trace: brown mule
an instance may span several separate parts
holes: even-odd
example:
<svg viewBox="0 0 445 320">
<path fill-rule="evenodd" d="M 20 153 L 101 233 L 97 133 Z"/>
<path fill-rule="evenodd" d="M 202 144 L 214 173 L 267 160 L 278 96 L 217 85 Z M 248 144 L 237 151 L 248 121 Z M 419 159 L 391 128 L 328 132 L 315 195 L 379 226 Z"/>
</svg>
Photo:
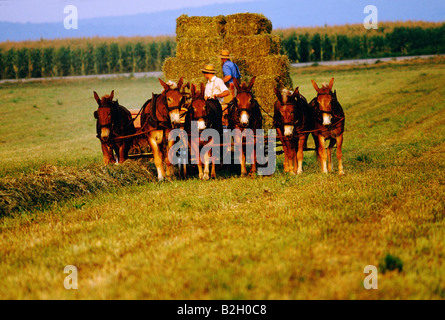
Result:
<svg viewBox="0 0 445 320">
<path fill-rule="evenodd" d="M 334 78 L 332 78 L 328 84 L 324 84 L 320 89 L 314 80 L 312 80 L 313 87 L 317 92 L 317 97 L 312 100 L 310 104 L 314 112 L 314 126 L 315 132 L 318 142 L 318 158 L 321 163 L 322 172 L 325 173 L 332 172 L 332 161 L 331 157 L 334 146 L 337 145 L 337 157 L 339 174 L 341 175 L 345 174 L 342 162 L 342 153 L 343 135 L 345 124 L 345 116 L 342 108 L 337 99 L 336 92 L 332 92 Z M 325 149 L 325 141 L 330 140 L 329 146 Z"/>
<path fill-rule="evenodd" d="M 202 82 L 200 91 L 196 91 L 196 86 L 193 84 L 191 88 L 191 95 L 192 99 L 191 106 L 189 110 L 190 113 L 189 122 L 187 126 L 189 132 L 194 132 L 191 130 L 192 124 L 197 126 L 198 131 L 200 134 L 203 130 L 212 129 L 217 131 L 220 136 L 222 133 L 222 110 L 221 105 L 217 99 L 209 99 L 205 100 L 205 87 Z M 215 142 L 211 136 L 207 141 L 203 141 L 198 137 L 190 136 L 190 148 L 192 149 L 197 161 L 198 166 L 199 178 L 203 180 L 208 180 L 211 178 L 216 178 L 215 157 L 212 153 L 212 147 L 214 146 Z M 202 167 L 202 160 L 200 154 L 203 147 L 209 148 L 209 151 L 204 154 L 204 171 Z M 210 161 L 212 164 L 211 174 L 209 169 Z"/>
<path fill-rule="evenodd" d="M 303 153 L 309 135 L 309 131 L 313 130 L 313 122 L 312 113 L 305 97 L 300 94 L 298 86 L 293 92 L 287 89 L 280 90 L 276 88 L 275 91 L 277 98 L 274 105 L 274 125 L 277 130 L 278 136 L 283 147 L 285 157 L 284 164 L 284 171 L 293 174 L 301 174 L 303 171 Z"/>
<path fill-rule="evenodd" d="M 160 84 L 164 89 L 161 94 L 155 95 L 145 103 L 141 117 L 141 131 L 146 133 L 147 139 L 153 153 L 154 161 L 158 175 L 158 180 L 161 181 L 165 178 L 170 179 L 174 174 L 174 167 L 171 163 L 168 157 L 168 151 L 173 145 L 175 141 L 168 141 L 168 137 L 171 130 L 175 128 L 179 128 L 181 124 L 181 110 L 185 100 L 181 92 L 181 88 L 183 83 L 183 77 L 178 82 L 178 84 L 170 85 L 159 79 Z M 164 170 L 163 164 L 165 160 L 166 170 Z"/>
<path fill-rule="evenodd" d="M 103 154 L 104 164 L 115 163 L 117 158 L 118 163 L 123 163 L 128 157 L 128 152 L 133 143 L 133 138 L 121 139 L 115 139 L 121 136 L 133 135 L 136 132 L 130 111 L 120 105 L 117 101 L 113 101 L 114 95 L 114 90 L 108 95 L 104 95 L 101 99 L 94 90 L 94 97 L 98 105 L 98 109 L 94 112 L 94 116 L 97 121 L 96 123 L 97 137 L 101 142 L 101 146 Z"/>
<path fill-rule="evenodd" d="M 255 99 L 251 90 L 255 82 L 256 77 L 253 77 L 250 81 L 248 85 L 244 82 L 240 85 L 236 78 L 234 78 L 234 85 L 238 93 L 229 106 L 228 118 L 229 120 L 229 129 L 238 129 L 241 134 L 236 134 L 234 137 L 234 141 L 235 145 L 241 146 L 241 151 L 239 155 L 239 161 L 241 165 L 241 176 L 247 176 L 246 161 L 246 157 L 247 147 L 246 151 L 242 148 L 245 129 L 250 129 L 254 136 L 257 129 L 262 129 L 262 117 L 259 104 Z M 250 169 L 249 176 L 255 177 L 257 171 L 256 158 L 256 146 L 255 144 L 256 140 L 253 136 L 253 148 L 251 148 L 250 158 L 252 163 Z"/>
</svg>

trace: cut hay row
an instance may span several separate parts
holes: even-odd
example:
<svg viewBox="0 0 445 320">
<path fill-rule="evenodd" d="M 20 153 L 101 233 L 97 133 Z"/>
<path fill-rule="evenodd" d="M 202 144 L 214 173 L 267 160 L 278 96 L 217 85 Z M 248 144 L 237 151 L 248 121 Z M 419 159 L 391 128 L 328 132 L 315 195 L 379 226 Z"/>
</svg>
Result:
<svg viewBox="0 0 445 320">
<path fill-rule="evenodd" d="M 41 169 L 33 173 L 11 178 L 9 177 L 0 179 L 0 217 L 9 215 L 20 212 L 45 209 L 54 203 L 96 193 L 100 191 L 104 191 L 123 186 L 143 184 L 149 182 L 155 181 L 154 177 L 151 172 L 147 169 L 147 165 L 143 164 L 138 161 L 126 161 L 125 164 L 112 166 L 92 165 L 82 169 L 71 167 L 58 167 L 50 165 L 43 166 Z"/>
</svg>

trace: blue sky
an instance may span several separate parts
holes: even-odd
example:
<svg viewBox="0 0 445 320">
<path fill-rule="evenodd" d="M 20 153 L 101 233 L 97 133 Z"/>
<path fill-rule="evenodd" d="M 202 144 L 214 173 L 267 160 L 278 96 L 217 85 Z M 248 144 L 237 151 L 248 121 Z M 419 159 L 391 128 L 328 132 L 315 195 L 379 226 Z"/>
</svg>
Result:
<svg viewBox="0 0 445 320">
<path fill-rule="evenodd" d="M 445 0 L 282 0 L 93 0 L 0 0 L 0 42 L 9 40 L 14 41 L 77 37 L 112 36 L 142 36 L 175 35 L 176 18 L 183 14 L 191 16 L 215 16 L 246 12 L 263 14 L 272 21 L 273 28 L 308 27 L 330 25 L 358 24 L 363 22 L 366 16 L 363 9 L 370 4 L 378 8 L 378 21 L 399 21 L 418 20 L 434 22 L 445 22 Z M 63 12 L 66 5 L 75 5 L 78 13 L 78 29 L 65 30 L 64 21 L 68 14 Z"/>
<path fill-rule="evenodd" d="M 255 2 L 255 0 L 175 0 L 67 0 L 0 0 L 0 21 L 24 23 L 29 22 L 41 23 L 42 22 L 55 22 L 62 21 L 66 16 L 63 11 L 64 7 L 68 5 L 75 5 L 78 9 L 79 19 L 85 19 L 98 17 L 117 16 L 145 13 L 184 8 L 197 7 L 214 4 L 220 4 L 224 6 L 239 2 Z"/>
<path fill-rule="evenodd" d="M 394 19 L 416 19 L 416 14 L 422 20 L 445 21 L 445 0 L 424 0 L 420 1 L 388 0 L 297 0 L 0 0 L 0 21 L 7 22 L 19 22 L 23 23 L 30 22 L 38 23 L 47 22 L 61 22 L 66 16 L 63 11 L 64 7 L 68 5 L 75 5 L 78 9 L 78 19 L 86 19 L 100 17 L 118 16 L 190 8 L 194 8 L 216 4 L 220 4 L 220 10 L 243 3 L 243 7 L 253 13 L 257 7 L 264 7 L 264 4 L 273 4 L 273 10 L 285 16 L 294 15 L 297 19 L 299 15 L 303 14 L 299 8 L 304 8 L 306 14 L 310 14 L 315 17 L 317 11 L 327 16 L 332 9 L 322 11 L 327 8 L 334 8 L 335 13 L 340 8 L 342 12 L 354 15 L 360 15 L 356 8 L 358 4 L 362 7 L 368 4 L 377 5 L 385 8 L 382 14 Z M 206 15 L 219 15 L 218 11 L 213 10 Z M 312 7 L 312 12 L 307 12 L 308 5 Z M 267 16 L 269 12 L 262 12 Z M 431 19 L 427 19 L 430 14 Z M 326 17 L 327 22 L 329 17 Z"/>
</svg>

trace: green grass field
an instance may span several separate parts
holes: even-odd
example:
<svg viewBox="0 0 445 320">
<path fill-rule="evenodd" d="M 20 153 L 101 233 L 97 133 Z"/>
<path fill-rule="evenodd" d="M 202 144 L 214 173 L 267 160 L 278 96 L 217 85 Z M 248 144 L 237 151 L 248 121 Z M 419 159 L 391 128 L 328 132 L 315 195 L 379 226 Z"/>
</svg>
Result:
<svg viewBox="0 0 445 320">
<path fill-rule="evenodd" d="M 337 176 L 334 156 L 334 174 L 322 175 L 312 152 L 305 152 L 304 172 L 300 177 L 284 174 L 280 155 L 276 172 L 272 177 L 240 178 L 226 174 L 213 181 L 200 181 L 195 176 L 185 181 L 131 183 L 122 186 L 98 188 L 84 195 L 69 197 L 40 209 L 24 210 L 0 217 L 0 299 L 445 299 L 445 80 L 445 59 L 437 58 L 431 60 L 396 63 L 381 63 L 367 66 L 313 67 L 292 70 L 293 83 L 309 101 L 316 95 L 310 81 L 323 82 L 335 77 L 334 88 L 346 114 L 346 124 L 343 153 L 346 176 Z M 102 95 L 113 90 L 121 105 L 136 109 L 161 88 L 156 79 L 123 79 L 67 81 L 10 84 L 0 85 L 0 182 L 13 181 L 16 185 L 42 175 L 41 166 L 61 171 L 100 172 L 102 158 L 99 143 L 95 136 L 93 89 Z M 78 268 L 78 290 L 64 289 L 64 267 L 72 264 Z M 371 264 L 378 268 L 378 290 L 366 290 L 364 267 Z M 155 172 L 153 165 L 143 161 L 124 165 L 117 177 L 133 166 L 147 166 L 149 175 Z M 0 197 L 7 197 L 8 189 L 0 192 Z"/>
</svg>

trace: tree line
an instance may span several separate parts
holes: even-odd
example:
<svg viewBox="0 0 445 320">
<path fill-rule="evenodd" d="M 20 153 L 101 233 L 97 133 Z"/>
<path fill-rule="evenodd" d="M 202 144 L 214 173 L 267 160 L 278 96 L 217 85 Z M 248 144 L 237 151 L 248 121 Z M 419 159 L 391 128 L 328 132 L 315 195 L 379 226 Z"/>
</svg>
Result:
<svg viewBox="0 0 445 320">
<path fill-rule="evenodd" d="M 311 62 L 352 59 L 369 58 L 376 58 L 392 56 L 401 56 L 431 54 L 440 54 L 445 53 L 445 23 L 437 27 L 424 28 L 417 26 L 413 27 L 409 26 L 401 26 L 395 27 L 389 32 L 363 32 L 360 34 L 333 34 L 318 32 L 310 34 L 296 31 L 284 33 L 277 33 L 281 36 L 282 44 L 281 51 L 288 56 L 291 62 Z"/>
<path fill-rule="evenodd" d="M 174 37 L 140 38 L 85 39 L 43 40 L 39 42 L 7 43 L 0 44 L 0 79 L 11 79 L 116 73 L 130 73 L 162 70 L 163 61 L 168 57 L 175 56 L 176 44 Z M 308 28 L 292 28 L 273 31 L 281 37 L 281 53 L 287 55 L 291 62 L 315 62 L 322 61 L 395 56 L 445 53 L 445 23 L 406 22 L 408 23 L 381 23 L 378 30 L 364 30 L 363 25 L 354 25 Z"/>
<path fill-rule="evenodd" d="M 167 57 L 174 56 L 176 49 L 175 41 L 167 39 L 148 43 L 138 42 L 134 43 L 130 42 L 124 43 L 113 42 L 109 43 L 105 42 L 97 44 L 88 43 L 81 46 L 62 45 L 57 47 L 46 46 L 42 47 L 35 46 L 31 48 L 25 47 L 12 47 L 6 50 L 0 48 L 0 79 L 10 79 L 33 78 L 63 76 L 120 73 L 130 73 L 161 70 L 163 62 Z"/>
</svg>

